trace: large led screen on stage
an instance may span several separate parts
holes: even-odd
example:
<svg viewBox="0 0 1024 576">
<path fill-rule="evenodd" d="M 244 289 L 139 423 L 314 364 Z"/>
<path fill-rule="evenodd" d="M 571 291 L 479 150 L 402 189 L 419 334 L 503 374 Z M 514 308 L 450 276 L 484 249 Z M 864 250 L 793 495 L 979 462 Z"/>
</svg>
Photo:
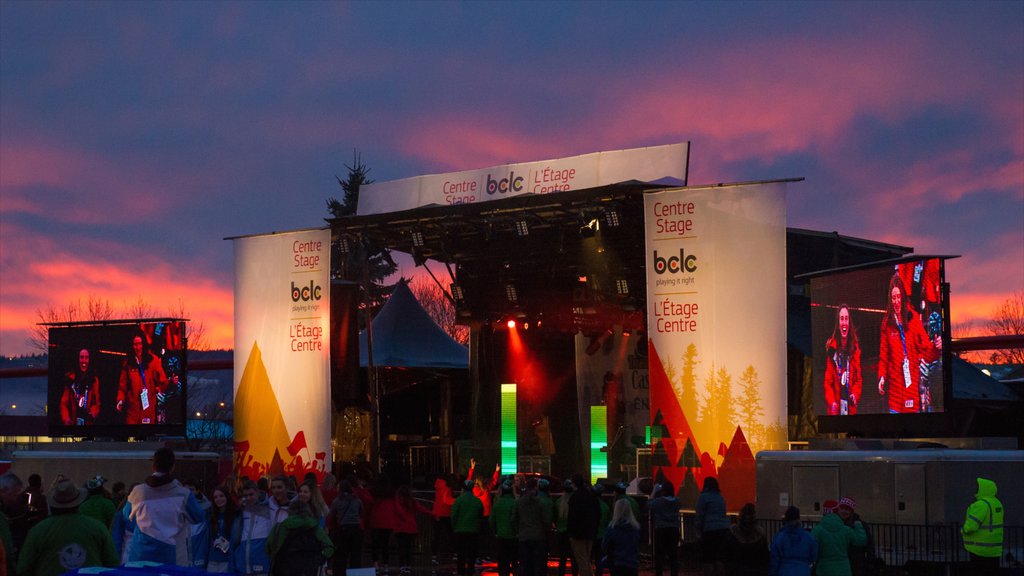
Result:
<svg viewBox="0 0 1024 576">
<path fill-rule="evenodd" d="M 185 322 L 179 320 L 57 326 L 49 328 L 48 413 L 49 428 L 51 436 L 112 437 L 138 437 L 162 434 L 182 435 L 185 429 L 187 387 Z"/>
<path fill-rule="evenodd" d="M 942 258 L 923 258 L 827 274 L 810 279 L 814 402 L 815 412 L 820 416 L 847 416 L 873 414 L 937 413 L 945 411 L 946 383 L 943 368 L 943 350 L 948 351 L 947 304 L 943 298 L 944 269 Z"/>
</svg>

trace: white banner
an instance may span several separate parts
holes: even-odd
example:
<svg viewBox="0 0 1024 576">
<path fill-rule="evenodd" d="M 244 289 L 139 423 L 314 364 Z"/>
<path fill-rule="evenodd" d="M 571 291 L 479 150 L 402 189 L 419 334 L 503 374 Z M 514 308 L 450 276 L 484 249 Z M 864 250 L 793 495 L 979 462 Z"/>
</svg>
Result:
<svg viewBox="0 0 1024 576">
<path fill-rule="evenodd" d="M 647 259 L 648 330 L 650 342 L 651 423 L 663 426 L 667 439 L 656 443 L 653 461 L 661 464 L 661 472 L 679 486 L 688 471 L 695 480 L 717 475 L 731 509 L 753 500 L 753 453 L 761 449 L 786 446 L 786 305 L 785 183 L 756 184 L 677 189 L 645 195 L 645 216 Z"/>
<path fill-rule="evenodd" d="M 267 474 L 293 474 L 300 478 L 307 472 L 313 471 L 320 477 L 329 470 L 331 450 L 330 373 L 329 360 L 330 230 L 324 229 L 248 237 L 235 239 L 235 306 L 234 383 L 235 473 L 254 479 Z"/>
<path fill-rule="evenodd" d="M 651 147 L 594 153 L 572 157 L 516 164 L 509 164 L 474 170 L 442 174 L 428 175 L 364 185 L 360 191 L 357 213 L 361 215 L 376 214 L 406 210 L 432 205 L 456 205 L 494 200 L 528 193 L 539 194 L 596 187 L 632 180 L 648 182 L 671 178 L 685 185 L 688 167 L 689 143 L 681 143 Z"/>
</svg>

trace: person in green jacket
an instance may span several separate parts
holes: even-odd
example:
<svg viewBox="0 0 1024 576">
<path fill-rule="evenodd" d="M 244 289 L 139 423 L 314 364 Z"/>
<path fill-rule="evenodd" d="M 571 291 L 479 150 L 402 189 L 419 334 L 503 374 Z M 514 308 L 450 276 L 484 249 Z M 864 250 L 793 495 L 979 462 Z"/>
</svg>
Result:
<svg viewBox="0 0 1024 576">
<path fill-rule="evenodd" d="M 867 546 L 867 535 L 860 521 L 855 522 L 853 529 L 845 525 L 841 517 L 837 514 L 839 503 L 834 500 L 828 500 L 823 505 L 823 516 L 821 521 L 812 529 L 812 535 L 818 545 L 818 553 L 815 574 L 819 576 L 851 576 L 852 572 L 848 553 L 851 546 Z"/>
<path fill-rule="evenodd" d="M 998 571 L 1002 554 L 1004 509 L 1002 503 L 996 498 L 997 488 L 995 482 L 978 476 L 977 481 L 978 487 L 974 502 L 968 507 L 965 520 L 961 531 L 964 545 L 970 557 L 971 571 L 976 574 L 991 574 Z"/>
<path fill-rule="evenodd" d="M 335 546 L 324 529 L 320 526 L 319 519 L 315 516 L 309 503 L 296 498 L 288 506 L 288 517 L 274 527 L 266 543 L 267 550 L 271 565 L 271 574 L 275 576 L 317 576 L 327 560 L 333 556 Z"/>
<path fill-rule="evenodd" d="M 55 576 L 81 568 L 98 566 L 113 567 L 118 565 L 119 561 L 109 529 L 96 520 L 80 513 L 79 507 L 86 498 L 86 490 L 77 486 L 72 480 L 64 478 L 56 483 L 48 497 L 51 515 L 30 529 L 18 556 L 17 574 L 21 576 Z"/>
<path fill-rule="evenodd" d="M 106 479 L 99 475 L 86 481 L 85 487 L 88 492 L 88 496 L 79 509 L 80 513 L 93 518 L 105 525 L 109 529 L 111 528 L 113 519 L 116 512 L 116 506 L 104 487 Z"/>
<path fill-rule="evenodd" d="M 473 493 L 474 481 L 466 480 L 464 484 L 464 489 L 452 505 L 451 516 L 456 547 L 456 571 L 461 576 L 469 576 L 474 573 L 480 530 L 483 519 L 483 504 Z"/>
<path fill-rule="evenodd" d="M 516 529 L 514 523 L 514 512 L 516 500 L 513 491 L 513 485 L 510 480 L 506 480 L 501 484 L 498 498 L 494 500 L 489 522 L 497 540 L 497 568 L 499 576 L 508 576 L 515 568 L 518 544 Z"/>
<path fill-rule="evenodd" d="M 566 570 L 566 559 L 573 557 L 569 542 L 568 529 L 568 503 L 575 489 L 571 481 L 566 480 L 563 485 L 563 494 L 553 502 L 554 509 L 555 527 L 557 535 L 558 554 L 559 560 L 557 574 L 559 576 L 565 576 Z M 572 576 L 578 576 L 578 568 L 577 564 L 574 560 L 571 564 L 571 570 Z"/>
</svg>

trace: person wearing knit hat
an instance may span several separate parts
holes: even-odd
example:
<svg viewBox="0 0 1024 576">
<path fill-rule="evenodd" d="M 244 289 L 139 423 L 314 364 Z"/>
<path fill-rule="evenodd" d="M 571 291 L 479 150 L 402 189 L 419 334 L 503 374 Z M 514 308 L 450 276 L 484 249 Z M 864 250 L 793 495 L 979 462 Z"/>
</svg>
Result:
<svg viewBox="0 0 1024 576">
<path fill-rule="evenodd" d="M 770 573 L 779 576 L 811 576 L 811 564 L 816 560 L 818 553 L 817 541 L 800 525 L 800 511 L 797 507 L 791 506 L 785 511 L 783 528 L 777 533 L 772 542 L 770 552 Z"/>
<path fill-rule="evenodd" d="M 821 520 L 812 530 L 812 535 L 818 544 L 819 550 L 815 572 L 817 576 L 852 576 L 850 561 L 848 552 L 852 546 L 864 547 L 867 543 L 867 535 L 861 523 L 856 521 L 852 528 L 844 524 L 842 519 L 836 512 L 839 507 L 839 502 L 835 500 L 828 500 L 823 505 L 823 516 Z"/>
<path fill-rule="evenodd" d="M 859 522 L 865 532 L 867 540 L 865 546 L 851 546 L 849 554 L 851 569 L 854 576 L 864 576 L 871 573 L 871 569 L 877 561 L 875 554 L 872 533 L 869 526 L 855 511 L 856 501 L 850 497 L 844 497 L 839 500 L 837 515 L 843 519 L 844 524 L 852 529 Z"/>
<path fill-rule="evenodd" d="M 30 529 L 18 556 L 17 573 L 36 576 L 54 576 L 85 567 L 98 566 L 113 567 L 118 565 L 119 561 L 109 529 L 97 521 L 79 512 L 79 507 L 86 498 L 88 492 L 69 479 L 65 478 L 55 483 L 48 497 L 51 515 Z"/>
<path fill-rule="evenodd" d="M 516 531 L 513 518 L 516 499 L 514 495 L 513 482 L 507 478 L 501 483 L 498 496 L 493 499 L 491 513 L 488 520 L 491 531 L 495 534 L 497 553 L 497 571 L 500 576 L 509 576 L 513 569 L 517 555 L 518 543 Z"/>
<path fill-rule="evenodd" d="M 112 525 L 113 519 L 117 508 L 109 494 L 104 487 L 106 480 L 103 476 L 97 475 L 86 482 L 85 487 L 88 493 L 88 497 L 82 504 L 80 508 L 80 512 L 85 515 L 94 518 L 102 523 L 109 529 Z"/>
</svg>

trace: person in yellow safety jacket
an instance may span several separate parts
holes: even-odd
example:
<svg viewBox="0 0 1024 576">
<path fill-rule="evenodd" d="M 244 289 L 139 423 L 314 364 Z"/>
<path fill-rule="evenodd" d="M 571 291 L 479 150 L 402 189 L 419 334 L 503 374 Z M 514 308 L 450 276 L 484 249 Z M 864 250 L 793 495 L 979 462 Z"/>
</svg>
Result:
<svg viewBox="0 0 1024 576">
<path fill-rule="evenodd" d="M 997 488 L 995 482 L 978 476 L 977 480 L 978 488 L 974 502 L 968 507 L 962 530 L 962 536 L 965 549 L 969 552 L 972 571 L 977 574 L 993 574 L 998 570 L 1002 553 L 1004 509 L 1002 503 L 996 498 Z"/>
</svg>

